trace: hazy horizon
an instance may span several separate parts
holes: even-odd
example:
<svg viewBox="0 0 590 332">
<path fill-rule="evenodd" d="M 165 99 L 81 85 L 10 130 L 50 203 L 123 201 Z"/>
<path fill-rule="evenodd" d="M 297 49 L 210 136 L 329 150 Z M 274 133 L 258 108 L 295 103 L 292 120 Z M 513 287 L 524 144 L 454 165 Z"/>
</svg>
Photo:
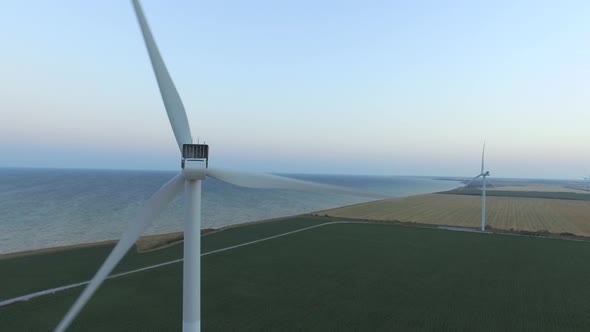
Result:
<svg viewBox="0 0 590 332">
<path fill-rule="evenodd" d="M 470 179 L 474 177 L 470 175 L 463 176 L 459 175 L 455 176 L 451 175 L 432 175 L 398 174 L 382 173 L 376 174 L 360 173 L 312 172 L 279 172 L 271 171 L 266 173 L 272 174 L 291 175 L 307 175 L 330 176 L 365 176 L 369 177 L 373 176 L 378 177 L 408 177 L 440 179 L 447 179 L 451 180 L 458 179 Z M 169 172 L 171 173 L 178 172 L 181 170 L 175 169 L 148 169 L 126 168 L 101 168 L 79 167 L 37 167 L 15 166 L 0 166 L 0 169 L 48 170 L 70 170 L 74 171 L 78 170 L 85 171 L 111 171 L 134 172 Z M 512 180 L 526 180 L 569 181 L 582 182 L 585 180 L 581 178 L 550 178 L 528 177 L 495 177 L 491 176 L 489 177 L 493 182 L 493 179 Z"/>
<path fill-rule="evenodd" d="M 535 1 L 479 3 L 427 1 L 400 3 L 384 1 L 342 1 L 277 3 L 263 0 L 218 3 L 142 0 L 142 4 L 156 40 L 185 105 L 195 139 L 211 144 L 211 165 L 248 171 L 288 173 L 471 177 L 479 172 L 482 143 L 487 140 L 486 167 L 494 178 L 579 179 L 590 174 L 590 119 L 589 68 L 590 3 L 586 1 L 546 2 Z M 0 167 L 179 170 L 180 158 L 129 0 L 123 1 L 80 2 L 76 0 L 9 2 L 3 8 L 5 19 L 0 22 L 0 35 L 5 44 L 0 59 L 4 64 L 1 105 L 3 120 L 0 124 Z"/>
</svg>

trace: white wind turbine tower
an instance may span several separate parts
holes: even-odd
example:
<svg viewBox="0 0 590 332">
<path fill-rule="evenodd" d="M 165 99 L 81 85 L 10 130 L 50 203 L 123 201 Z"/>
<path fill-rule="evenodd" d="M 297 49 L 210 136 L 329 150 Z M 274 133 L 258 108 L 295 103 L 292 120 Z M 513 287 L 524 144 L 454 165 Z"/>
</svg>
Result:
<svg viewBox="0 0 590 332">
<path fill-rule="evenodd" d="M 471 180 L 464 186 L 459 190 L 461 190 L 464 188 L 468 187 L 471 183 L 480 177 L 482 177 L 483 184 L 482 185 L 482 202 L 481 225 L 481 232 L 485 231 L 485 220 L 486 198 L 486 178 L 490 175 L 490 171 L 484 171 L 484 167 L 485 145 L 485 141 L 484 143 L 482 153 L 481 169 L 480 174 L 475 177 Z"/>
<path fill-rule="evenodd" d="M 114 248 L 96 274 L 54 331 L 61 332 L 66 330 L 108 275 L 116 266 L 144 231 L 184 187 L 185 195 L 184 240 L 183 285 L 183 331 L 188 332 L 200 331 L 201 322 L 200 309 L 200 255 L 201 245 L 200 241 L 201 219 L 201 182 L 208 176 L 235 185 L 253 188 L 263 188 L 286 189 L 352 194 L 381 198 L 385 196 L 334 186 L 314 183 L 265 174 L 255 174 L 217 169 L 208 167 L 208 144 L 192 144 L 191 133 L 183 104 L 162 59 L 149 28 L 138 0 L 132 0 L 133 5 L 157 81 L 166 111 L 182 156 L 182 170 L 148 199 L 131 222 Z"/>
</svg>

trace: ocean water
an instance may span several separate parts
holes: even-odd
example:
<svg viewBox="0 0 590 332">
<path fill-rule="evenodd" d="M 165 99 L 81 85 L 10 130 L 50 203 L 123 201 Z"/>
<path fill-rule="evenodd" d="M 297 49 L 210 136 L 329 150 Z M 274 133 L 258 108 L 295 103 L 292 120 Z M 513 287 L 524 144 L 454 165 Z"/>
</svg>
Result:
<svg viewBox="0 0 590 332">
<path fill-rule="evenodd" d="M 51 169 L 0 169 L 0 253 L 5 253 L 114 239 L 118 239 L 137 210 L 148 197 L 173 176 L 176 172 Z M 364 197 L 278 190 L 265 190 L 241 188 L 208 178 L 203 184 L 202 220 L 203 228 L 217 228 L 252 221 L 317 211 L 372 200 Z M 398 197 L 446 190 L 459 186 L 458 182 L 436 180 L 416 177 L 331 175 L 294 175 L 287 176 L 312 181 L 332 184 L 385 194 Z M 181 193 L 145 233 L 156 234 L 182 230 L 183 216 L 183 198 Z"/>
</svg>

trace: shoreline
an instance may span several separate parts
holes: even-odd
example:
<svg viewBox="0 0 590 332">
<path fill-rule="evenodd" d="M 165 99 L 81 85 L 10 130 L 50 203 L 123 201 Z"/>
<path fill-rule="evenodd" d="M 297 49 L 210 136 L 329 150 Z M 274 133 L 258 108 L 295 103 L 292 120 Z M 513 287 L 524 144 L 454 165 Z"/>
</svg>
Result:
<svg viewBox="0 0 590 332">
<path fill-rule="evenodd" d="M 360 206 L 371 203 L 387 201 L 393 202 L 408 198 L 417 197 L 434 194 L 443 194 L 446 192 L 434 192 L 411 195 L 394 197 L 353 204 L 345 205 L 334 208 L 299 214 L 267 219 L 256 220 L 214 228 L 201 229 L 201 237 L 229 229 L 264 223 L 293 218 L 299 216 L 329 217 L 335 218 L 326 212 L 333 210 Z M 183 242 L 183 231 L 175 231 L 166 233 L 154 234 L 141 236 L 135 244 L 136 251 L 142 253 L 162 249 Z M 113 245 L 117 243 L 118 239 L 107 240 L 43 248 L 12 252 L 0 254 L 0 260 L 29 256 L 33 255 L 51 253 L 75 249 Z M 494 233 L 515 234 L 537 236 L 544 236 L 562 239 L 573 239 L 590 240 L 590 237 L 576 234 L 566 234 L 552 233 L 544 231 L 539 232 L 511 230 L 507 229 L 493 229 Z M 350 218 L 345 219 L 379 222 L 391 222 L 400 224 L 400 225 L 421 227 L 428 226 L 436 226 L 436 224 L 426 224 L 418 222 L 393 220 L 375 220 L 360 218 Z"/>
<path fill-rule="evenodd" d="M 166 233 L 143 235 L 136 241 L 135 246 L 137 251 L 142 253 L 160 249 L 174 245 L 183 241 L 182 235 L 184 231 L 175 231 Z M 120 239 L 112 239 L 99 241 L 51 247 L 4 253 L 0 253 L 0 260 L 23 257 L 40 254 L 51 253 L 81 248 L 102 246 L 113 245 L 117 243 Z M 326 210 L 320 210 L 311 212 L 286 216 L 267 219 L 256 220 L 235 224 L 223 226 L 219 228 L 205 228 L 201 230 L 201 236 L 216 233 L 228 229 L 275 221 L 293 218 L 299 216 L 321 216 L 316 213 Z M 141 241 L 143 241 L 162 237 L 165 238 L 179 238 L 174 241 L 167 242 L 160 246 L 143 250 L 139 250 L 137 244 Z M 378 199 L 363 203 L 358 203 L 340 206 L 334 208 L 340 208 L 373 202 L 388 200 L 394 200 L 418 195 L 411 195 L 407 196 L 402 196 L 383 199 Z"/>
<path fill-rule="evenodd" d="M 441 225 L 410 221 L 390 220 L 379 220 L 360 218 L 342 218 L 318 213 L 323 211 L 315 212 L 290 216 L 253 221 L 234 225 L 230 225 L 215 229 L 203 229 L 201 233 L 202 237 L 220 232 L 225 230 L 266 223 L 306 216 L 321 218 L 336 219 L 344 219 L 352 221 L 372 223 L 392 224 L 403 227 L 409 227 L 435 229 L 451 231 L 452 226 Z M 176 245 L 183 242 L 183 232 L 173 232 L 143 236 L 136 242 L 135 246 L 138 253 L 146 253 L 163 249 Z M 70 250 L 115 245 L 119 240 L 108 240 L 103 241 L 53 247 L 29 250 L 4 254 L 0 254 L 0 261 L 2 260 L 54 253 Z M 536 238 L 586 242 L 590 242 L 590 236 L 586 236 L 573 234 L 567 234 L 553 233 L 545 231 L 535 231 L 513 230 L 499 229 L 490 227 L 483 234 L 521 236 Z M 151 237 L 177 237 L 177 240 L 152 248 L 145 250 L 138 250 L 138 242 L 145 238 Z M 475 227 L 461 227 L 472 232 L 476 233 L 482 233 Z M 355 206 L 363 203 L 348 205 L 349 206 Z"/>
<path fill-rule="evenodd" d="M 104 241 L 92 242 L 61 246 L 51 247 L 21 251 L 0 254 L 0 260 L 7 259 L 15 258 L 19 258 L 33 255 L 51 253 L 65 251 L 73 249 L 79 249 L 91 247 L 95 247 L 113 245 L 119 240 L 106 240 Z"/>
<path fill-rule="evenodd" d="M 85 239 L 74 234 L 68 237 L 43 236 L 33 233 L 31 229 L 23 229 L 22 232 L 16 233 L 16 238 L 8 239 L 0 252 L 0 259 L 4 259 L 42 253 L 46 253 L 90 246 L 111 245 L 118 241 L 124 229 L 118 232 L 108 234 L 100 229 Z M 211 223 L 206 226 L 215 228 L 201 230 L 207 232 L 220 231 L 228 228 L 292 217 L 303 214 L 314 214 L 318 211 L 335 208 L 345 207 L 358 200 L 327 200 L 319 204 L 305 205 L 306 201 L 302 199 L 303 205 L 299 206 L 295 204 L 295 208 L 283 209 L 278 208 L 275 213 L 243 213 L 239 210 L 225 218 L 222 213 L 212 217 Z M 165 241 L 176 242 L 171 239 L 182 237 L 183 227 L 174 216 L 173 223 L 167 226 L 156 228 L 148 234 L 142 234 L 141 240 L 152 239 L 163 236 L 169 239 Z M 401 195 L 388 197 L 384 195 L 387 199 L 407 197 L 417 194 L 404 187 L 398 193 L 394 190 L 387 195 Z M 57 218 L 55 223 L 66 230 L 77 230 L 80 226 L 75 224 L 67 225 Z M 435 192 L 441 189 L 433 185 L 416 189 L 420 195 L 424 193 L 419 191 L 425 189 L 431 192 Z M 433 180 L 432 177 L 407 176 L 411 178 L 424 178 Z M 362 198 L 371 201 L 376 201 L 375 198 Z M 263 210 L 259 207 L 251 206 L 256 209 Z M 22 236 L 23 241 L 17 241 Z M 445 181 L 438 181 L 440 185 Z M 68 219 L 62 215 L 62 219 Z M 286 206 L 290 207 L 288 201 Z M 247 205 L 244 209 L 248 209 Z"/>
<path fill-rule="evenodd" d="M 165 248 L 183 242 L 183 231 L 173 232 L 141 236 L 135 244 L 136 250 L 141 253 L 153 251 Z M 120 240 L 116 239 L 108 240 L 68 245 L 35 249 L 0 254 L 0 260 L 26 257 L 41 254 L 45 254 L 77 249 L 114 245 Z M 201 236 L 205 236 L 223 231 L 229 229 L 282 220 L 289 219 L 301 216 L 317 216 L 314 211 L 310 213 L 300 214 L 282 217 L 251 221 L 238 224 L 224 226 L 219 228 L 209 228 L 201 230 Z M 159 237 L 170 238 L 178 238 L 177 240 L 171 241 L 157 247 L 144 250 L 138 250 L 138 244 L 139 242 L 146 239 L 157 238 Z"/>
</svg>

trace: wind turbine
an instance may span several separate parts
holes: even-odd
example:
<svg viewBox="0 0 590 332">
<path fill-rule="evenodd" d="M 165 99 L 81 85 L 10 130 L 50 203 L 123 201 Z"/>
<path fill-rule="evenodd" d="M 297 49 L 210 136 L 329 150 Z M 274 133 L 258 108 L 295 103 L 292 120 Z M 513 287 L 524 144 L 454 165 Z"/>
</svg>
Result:
<svg viewBox="0 0 590 332">
<path fill-rule="evenodd" d="M 481 232 L 485 231 L 485 219 L 486 197 L 486 177 L 490 175 L 490 171 L 484 171 L 484 167 L 485 145 L 485 141 L 484 143 L 482 153 L 481 169 L 480 174 L 475 177 L 466 184 L 460 190 L 464 188 L 469 186 L 472 182 L 481 177 L 483 178 L 482 193 L 482 203 L 481 224 Z"/>
<path fill-rule="evenodd" d="M 209 147 L 205 144 L 192 144 L 192 137 L 184 106 L 163 61 L 149 28 L 138 0 L 132 0 L 133 5 L 170 123 L 182 156 L 182 170 L 150 197 L 139 211 L 101 267 L 56 328 L 55 332 L 61 332 L 66 330 L 108 275 L 116 266 L 144 231 L 184 187 L 185 197 L 184 233 L 183 290 L 183 332 L 200 332 L 201 321 L 200 310 L 200 255 L 201 245 L 200 241 L 201 219 L 201 182 L 208 176 L 235 185 L 252 188 L 285 189 L 351 194 L 380 198 L 385 196 L 330 185 L 326 185 L 265 174 L 254 174 L 207 167 Z"/>
</svg>

